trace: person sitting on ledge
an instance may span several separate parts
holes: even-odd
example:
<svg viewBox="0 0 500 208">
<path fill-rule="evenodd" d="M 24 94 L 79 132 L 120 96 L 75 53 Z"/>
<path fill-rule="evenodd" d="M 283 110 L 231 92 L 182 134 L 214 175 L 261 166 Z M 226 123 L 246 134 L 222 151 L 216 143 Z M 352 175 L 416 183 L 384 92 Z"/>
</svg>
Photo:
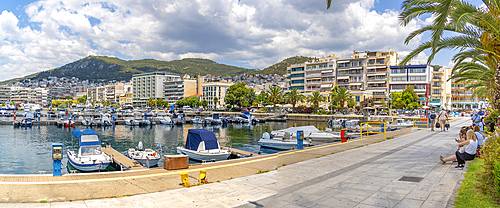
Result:
<svg viewBox="0 0 500 208">
<path fill-rule="evenodd" d="M 454 155 L 444 158 L 440 155 L 439 158 L 442 163 L 443 164 L 447 162 L 457 160 L 458 164 L 455 168 L 461 170 L 465 167 L 464 166 L 466 160 L 472 160 L 475 158 L 477 150 L 477 143 L 478 145 L 477 139 L 473 130 L 469 129 L 466 133 L 466 140 L 464 141 L 460 140 L 456 140 L 460 148 L 460 149 L 456 151 Z"/>
</svg>

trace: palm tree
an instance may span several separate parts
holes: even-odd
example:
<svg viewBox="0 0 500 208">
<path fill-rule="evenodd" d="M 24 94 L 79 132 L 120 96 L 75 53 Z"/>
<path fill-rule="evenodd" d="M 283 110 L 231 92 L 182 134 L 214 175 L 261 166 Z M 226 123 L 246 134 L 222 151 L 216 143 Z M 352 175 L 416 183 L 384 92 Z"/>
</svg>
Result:
<svg viewBox="0 0 500 208">
<path fill-rule="evenodd" d="M 295 107 L 297 103 L 298 102 L 302 102 L 304 100 L 305 96 L 302 94 L 298 92 L 297 88 L 293 88 L 289 93 L 285 95 L 286 97 L 287 102 L 288 102 L 293 105 L 292 106 L 292 107 L 295 112 Z"/>
<path fill-rule="evenodd" d="M 332 0 L 327 0 L 327 8 L 328 10 L 331 6 L 331 4 Z"/>
<path fill-rule="evenodd" d="M 428 31 L 432 32 L 431 40 L 423 43 L 415 49 L 401 62 L 400 66 L 404 66 L 408 61 L 423 51 L 431 48 L 431 51 L 428 60 L 429 64 L 438 52 L 443 49 L 458 49 L 460 52 L 453 57 L 456 65 L 466 62 L 470 58 L 475 59 L 479 56 L 483 55 L 486 62 L 492 62 L 494 71 L 493 96 L 492 104 L 496 109 L 500 109 L 500 39 L 500 19 L 499 15 L 500 11 L 500 3 L 496 0 L 483 0 L 483 5 L 477 7 L 465 1 L 453 0 L 406 0 L 402 7 L 403 11 L 400 15 L 400 22 L 402 26 L 408 25 L 413 19 L 422 15 L 431 15 L 436 17 L 431 25 L 427 26 L 415 31 L 408 36 L 404 43 L 408 44 L 414 37 L 420 37 L 421 34 Z M 452 36 L 443 37 L 443 32 L 451 32 Z M 453 75 L 457 78 L 462 77 L 457 71 Z M 463 69 L 468 72 L 468 67 Z M 470 76 L 466 74 L 464 76 Z"/>
<path fill-rule="evenodd" d="M 282 88 L 273 86 L 270 87 L 269 96 L 269 101 L 273 103 L 273 109 L 275 112 L 276 103 L 280 102 L 280 101 L 282 98 L 283 93 Z"/>
<path fill-rule="evenodd" d="M 335 100 L 337 100 L 340 104 L 341 111 L 343 112 L 344 103 L 347 102 L 352 95 L 346 88 L 339 88 L 338 92 L 336 93 Z"/>
<path fill-rule="evenodd" d="M 219 98 L 215 97 L 213 99 L 214 104 L 214 108 L 217 108 L 218 103 L 218 99 Z"/>
<path fill-rule="evenodd" d="M 315 111 L 316 113 L 319 106 L 319 103 L 324 101 L 325 99 L 325 97 L 321 95 L 319 91 L 314 91 L 316 92 L 313 92 L 312 96 L 310 96 L 307 98 L 309 103 L 310 102 L 313 103 L 315 108 Z"/>
</svg>

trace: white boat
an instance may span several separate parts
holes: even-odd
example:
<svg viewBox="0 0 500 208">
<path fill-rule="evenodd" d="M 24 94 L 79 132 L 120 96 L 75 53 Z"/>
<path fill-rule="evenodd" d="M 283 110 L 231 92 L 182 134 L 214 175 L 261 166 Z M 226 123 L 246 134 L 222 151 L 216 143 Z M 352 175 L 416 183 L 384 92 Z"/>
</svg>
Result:
<svg viewBox="0 0 500 208">
<path fill-rule="evenodd" d="M 128 149 L 127 154 L 128 157 L 139 162 L 142 165 L 149 168 L 149 167 L 156 166 L 161 158 L 161 155 L 157 153 L 154 150 L 150 149 L 143 149 L 143 145 L 140 141 L 137 148 L 137 150 L 133 148 Z"/>
<path fill-rule="evenodd" d="M 86 126 L 90 126 L 94 125 L 94 121 L 90 119 L 91 120 L 87 119 L 83 119 L 85 120 L 82 120 L 82 125 Z"/>
<path fill-rule="evenodd" d="M 136 118 L 134 119 L 126 120 L 125 123 L 125 125 L 134 126 L 139 126 L 141 123 L 142 119 L 138 118 Z"/>
<path fill-rule="evenodd" d="M 413 122 L 410 120 L 406 121 L 403 119 L 399 118 L 399 119 L 394 120 L 393 123 L 387 124 L 387 128 L 392 128 L 396 127 L 397 128 L 399 127 L 404 128 L 413 127 Z"/>
<path fill-rule="evenodd" d="M 203 119 L 202 119 L 198 116 L 194 116 L 196 117 L 191 120 L 193 124 L 203 124 L 204 123 Z"/>
<path fill-rule="evenodd" d="M 75 122 L 70 119 L 72 118 L 63 118 L 63 124 L 66 128 L 67 127 L 75 126 Z"/>
<path fill-rule="evenodd" d="M 279 138 L 273 137 L 271 137 L 269 133 L 265 132 L 262 137 L 263 138 L 259 139 L 258 144 L 262 147 L 276 149 L 280 150 L 284 150 L 297 149 L 297 139 L 295 138 L 296 139 L 291 138 L 290 132 L 285 132 L 283 137 Z M 313 144 L 309 141 L 305 140 L 303 141 L 303 145 L 304 147 L 311 146 Z"/>
<path fill-rule="evenodd" d="M 90 129 L 76 129 L 71 132 L 73 136 L 79 139 L 79 148 L 78 153 L 68 149 L 67 154 L 68 160 L 73 167 L 80 171 L 88 172 L 93 171 L 101 171 L 105 170 L 107 166 L 111 163 L 111 158 L 102 151 L 101 146 L 101 142 L 97 133 Z"/>
<path fill-rule="evenodd" d="M 100 126 L 112 126 L 113 124 L 111 120 L 110 119 L 111 115 L 107 113 L 103 114 L 101 114 L 99 119 L 97 121 L 97 125 Z"/>
<path fill-rule="evenodd" d="M 355 129 L 359 130 L 360 128 L 360 120 L 349 120 L 345 122 L 345 127 L 348 129 Z"/>
<path fill-rule="evenodd" d="M 290 138 L 296 140 L 297 135 L 297 131 L 301 130 L 304 133 L 300 136 L 305 140 L 309 139 L 313 141 L 324 142 L 330 142 L 338 140 L 340 140 L 340 136 L 338 133 L 330 132 L 324 132 L 319 130 L 314 126 L 302 126 L 300 127 L 293 127 L 285 129 L 274 131 L 271 132 L 272 138 L 274 138 L 279 139 L 284 137 L 286 132 L 290 133 Z"/>
<path fill-rule="evenodd" d="M 221 124 L 222 122 L 222 120 L 220 118 L 220 114 L 218 113 L 213 113 L 209 115 L 209 116 L 205 118 L 205 122 L 208 124 Z"/>
<path fill-rule="evenodd" d="M 189 129 L 187 138 L 186 143 L 184 147 L 177 147 L 177 153 L 179 154 L 188 155 L 190 159 L 198 161 L 215 161 L 226 160 L 231 155 L 231 151 L 221 149 L 218 141 L 213 132 L 205 129 Z"/>
<path fill-rule="evenodd" d="M 174 124 L 172 120 L 169 116 L 163 116 L 159 117 L 159 120 L 161 124 L 172 125 Z"/>
</svg>

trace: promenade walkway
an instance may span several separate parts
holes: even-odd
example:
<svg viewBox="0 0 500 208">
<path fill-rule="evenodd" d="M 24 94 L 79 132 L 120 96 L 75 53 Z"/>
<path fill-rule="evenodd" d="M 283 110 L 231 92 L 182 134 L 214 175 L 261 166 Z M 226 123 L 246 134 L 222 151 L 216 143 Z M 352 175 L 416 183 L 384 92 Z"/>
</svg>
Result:
<svg viewBox="0 0 500 208">
<path fill-rule="evenodd" d="M 450 131 L 446 132 L 423 130 L 410 133 L 385 141 L 280 167 L 269 172 L 193 187 L 125 197 L 65 202 L 36 203 L 0 204 L 0 207 L 239 207 L 400 207 L 447 207 L 452 206 L 454 195 L 466 170 L 454 170 L 455 163 L 442 165 L 438 160 L 439 155 L 447 156 L 453 154 L 456 149 L 456 143 L 452 138 L 457 138 L 460 126 L 471 124 L 469 119 L 460 119 L 453 122 Z M 411 181 L 401 181 L 402 177 L 410 177 Z"/>
</svg>

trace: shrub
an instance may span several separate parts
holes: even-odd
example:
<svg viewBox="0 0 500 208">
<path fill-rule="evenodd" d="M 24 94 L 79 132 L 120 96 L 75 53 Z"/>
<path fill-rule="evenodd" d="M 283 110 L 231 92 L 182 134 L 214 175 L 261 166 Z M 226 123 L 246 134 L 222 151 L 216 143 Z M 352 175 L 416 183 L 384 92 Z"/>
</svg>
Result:
<svg viewBox="0 0 500 208">
<path fill-rule="evenodd" d="M 500 194 L 500 162 L 496 162 L 494 165 L 493 176 L 494 174 L 494 187 L 498 194 Z"/>
<path fill-rule="evenodd" d="M 484 142 L 480 154 L 481 152 L 481 157 L 484 158 L 484 167 L 486 171 L 486 175 L 485 175 L 488 180 L 492 182 L 495 181 L 495 185 L 498 186 L 499 184 L 500 168 L 498 162 L 499 164 L 500 158 L 500 136 L 496 136 L 495 135 L 491 136 L 487 136 L 487 141 Z M 496 128 L 496 132 L 500 132 L 500 128 Z M 499 189 L 496 190 L 499 191 Z"/>
<path fill-rule="evenodd" d="M 489 115 L 484 118 L 484 121 L 488 120 L 494 122 L 496 122 L 499 115 L 499 113 L 497 109 L 496 109 L 492 111 L 491 111 Z"/>
</svg>

